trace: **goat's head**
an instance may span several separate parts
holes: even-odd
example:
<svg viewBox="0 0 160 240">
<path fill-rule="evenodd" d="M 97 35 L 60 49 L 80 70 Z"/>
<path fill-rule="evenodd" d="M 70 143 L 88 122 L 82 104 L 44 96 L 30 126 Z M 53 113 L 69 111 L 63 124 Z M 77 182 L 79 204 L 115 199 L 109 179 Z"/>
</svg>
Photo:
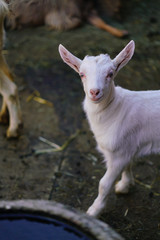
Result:
<svg viewBox="0 0 160 240">
<path fill-rule="evenodd" d="M 65 48 L 61 45 L 59 45 L 59 51 L 62 58 L 65 63 L 66 63 L 77 72 L 78 72 L 81 78 L 86 95 L 92 102 L 97 103 L 107 96 L 110 90 L 111 84 L 114 78 L 117 73 L 122 67 L 126 65 L 131 58 L 134 52 L 135 45 L 133 40 L 128 43 L 128 45 L 112 60 L 111 60 L 108 54 L 101 54 L 98 56 L 92 57 L 94 56 L 87 56 L 82 60 L 76 57 L 72 54 Z"/>
</svg>

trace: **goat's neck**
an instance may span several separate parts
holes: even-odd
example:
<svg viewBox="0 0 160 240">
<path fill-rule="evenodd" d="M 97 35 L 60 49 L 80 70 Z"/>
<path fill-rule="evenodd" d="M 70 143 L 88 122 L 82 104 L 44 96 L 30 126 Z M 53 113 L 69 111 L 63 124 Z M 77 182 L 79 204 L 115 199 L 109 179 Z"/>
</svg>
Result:
<svg viewBox="0 0 160 240">
<path fill-rule="evenodd" d="M 84 109 L 87 114 L 87 115 L 99 113 L 107 109 L 107 108 L 111 103 L 114 100 L 115 96 L 115 86 L 113 81 L 112 80 L 108 94 L 102 101 L 96 104 L 94 103 L 86 96 L 84 102 Z"/>
</svg>

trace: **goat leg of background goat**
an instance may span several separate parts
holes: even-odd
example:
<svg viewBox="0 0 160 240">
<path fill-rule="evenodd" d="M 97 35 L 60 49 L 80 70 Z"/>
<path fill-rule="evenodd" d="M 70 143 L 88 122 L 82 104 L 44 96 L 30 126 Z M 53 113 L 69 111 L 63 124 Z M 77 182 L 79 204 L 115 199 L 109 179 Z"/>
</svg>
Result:
<svg viewBox="0 0 160 240">
<path fill-rule="evenodd" d="M 7 122 L 8 111 L 9 113 L 9 127 L 6 134 L 8 138 L 17 137 L 19 133 L 19 129 L 22 125 L 22 123 L 20 107 L 17 87 L 13 81 L 13 80 L 12 76 L 3 56 L 2 50 L 3 46 L 3 33 L 4 29 L 3 28 L 3 24 L 4 18 L 7 13 L 8 9 L 7 4 L 2 0 L 0 3 L 0 94 L 1 92 L 3 98 L 2 107 L 0 114 L 0 122 L 5 123 Z"/>
<path fill-rule="evenodd" d="M 124 37 L 128 35 L 128 31 L 124 30 L 121 30 L 110 25 L 109 25 L 100 18 L 95 11 L 92 11 L 87 18 L 88 22 L 93 25 L 97 27 L 98 28 L 102 29 L 108 32 L 117 37 Z"/>
</svg>

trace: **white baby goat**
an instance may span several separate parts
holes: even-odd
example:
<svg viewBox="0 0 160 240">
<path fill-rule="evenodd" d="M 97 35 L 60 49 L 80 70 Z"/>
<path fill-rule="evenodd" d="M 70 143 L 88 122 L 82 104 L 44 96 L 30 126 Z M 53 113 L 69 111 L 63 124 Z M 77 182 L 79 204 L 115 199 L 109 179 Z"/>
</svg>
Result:
<svg viewBox="0 0 160 240">
<path fill-rule="evenodd" d="M 128 45 L 112 60 L 110 58 L 107 54 L 102 54 L 96 57 L 88 56 L 81 60 L 73 55 L 61 45 L 59 47 L 59 51 L 63 61 L 80 74 L 85 92 L 85 99 L 83 105 L 92 131 L 93 131 L 99 150 L 104 156 L 107 168 L 106 172 L 99 184 L 99 192 L 98 196 L 87 212 L 90 215 L 97 217 L 105 207 L 108 196 L 116 180 L 122 172 L 122 178 L 115 186 L 116 193 L 127 193 L 130 186 L 134 184 L 134 182 L 131 170 L 131 163 L 133 158 L 154 153 L 160 152 L 160 91 L 131 91 L 114 85 L 114 78 L 119 70 L 126 65 L 133 55 L 135 46 L 134 41 L 130 41 Z"/>
<path fill-rule="evenodd" d="M 7 131 L 7 136 L 8 138 L 17 137 L 19 133 L 19 129 L 22 125 L 22 123 L 20 107 L 18 96 L 18 92 L 17 87 L 13 81 L 13 78 L 11 73 L 6 63 L 2 53 L 3 43 L 3 37 L 4 31 L 3 26 L 4 18 L 8 11 L 8 7 L 4 0 L 0 0 L 0 93 L 2 94 L 3 98 L 2 108 L 0 114 L 0 123 L 6 123 L 8 120 L 8 110 L 9 112 L 9 117 L 10 115 L 9 123 L 9 127 Z"/>
</svg>

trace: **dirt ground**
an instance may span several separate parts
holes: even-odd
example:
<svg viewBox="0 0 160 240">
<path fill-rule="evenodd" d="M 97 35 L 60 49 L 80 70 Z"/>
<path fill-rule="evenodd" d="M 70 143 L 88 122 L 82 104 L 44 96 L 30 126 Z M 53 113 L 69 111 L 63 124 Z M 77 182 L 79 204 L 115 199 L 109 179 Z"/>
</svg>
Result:
<svg viewBox="0 0 160 240">
<path fill-rule="evenodd" d="M 15 81 L 18 85 L 24 125 L 21 136 L 16 140 L 7 140 L 5 136 L 7 126 L 0 126 L 0 147 L 1 151 L 0 162 L 0 199 L 12 200 L 21 199 L 38 199 L 53 200 L 64 203 L 84 211 L 90 206 L 97 194 L 98 183 L 105 171 L 101 156 L 95 149 L 95 141 L 90 130 L 81 106 L 84 95 L 79 76 L 61 61 L 57 48 L 60 42 L 81 59 L 86 55 L 96 55 L 102 53 L 109 53 L 112 58 L 133 38 L 136 43 L 136 49 L 133 59 L 124 69 L 120 71 L 116 79 L 116 84 L 129 89 L 134 90 L 160 89 L 160 5 L 158 0 L 153 1 L 143 0 L 132 0 L 125 4 L 118 19 L 109 19 L 110 23 L 115 26 L 126 29 L 131 33 L 128 39 L 118 39 L 103 31 L 86 24 L 80 28 L 66 32 L 51 31 L 45 27 L 41 27 L 34 29 L 26 29 L 19 31 L 11 31 L 7 33 L 6 56 L 8 62 L 15 75 Z M 101 217 L 101 220 L 107 223 L 128 240 L 160 240 L 160 165 L 159 156 L 150 156 L 139 160 L 135 163 L 133 168 L 136 184 L 127 195 L 123 196 L 112 193 L 106 210 Z M 43 152 L 36 154 L 38 150 L 51 149 L 49 145 L 43 142 L 40 137 L 44 138 L 61 146 L 67 141 L 69 146 L 62 151 L 49 153 Z M 40 103 L 36 97 L 40 97 L 50 102 L 46 104 Z M 69 142 L 71 136 L 76 133 L 73 141 Z"/>
</svg>

